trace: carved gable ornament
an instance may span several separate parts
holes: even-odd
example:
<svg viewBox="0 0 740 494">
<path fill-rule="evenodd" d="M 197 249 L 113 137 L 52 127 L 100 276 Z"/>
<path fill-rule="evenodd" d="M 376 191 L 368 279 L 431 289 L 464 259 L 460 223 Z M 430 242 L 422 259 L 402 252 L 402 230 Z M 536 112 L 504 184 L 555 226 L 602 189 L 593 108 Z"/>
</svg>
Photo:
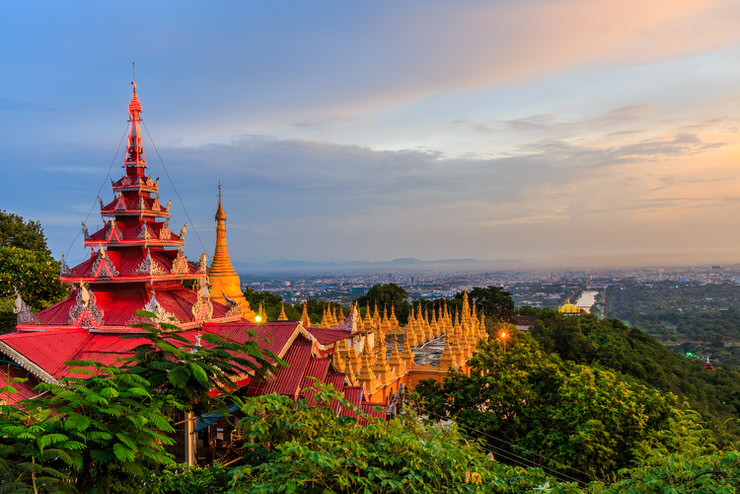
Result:
<svg viewBox="0 0 740 494">
<path fill-rule="evenodd" d="M 101 308 L 97 306 L 95 295 L 81 283 L 77 291 L 75 301 L 75 305 L 70 308 L 69 315 L 69 325 L 81 327 L 88 329 L 92 327 L 96 327 L 102 325 L 104 313 Z"/>
<path fill-rule="evenodd" d="M 153 259 L 150 253 L 149 249 L 147 249 L 147 255 L 140 263 L 134 271 L 136 274 L 158 276 L 162 276 L 168 274 L 164 268 L 157 262 Z"/>
<path fill-rule="evenodd" d="M 107 255 L 103 245 L 98 250 L 96 258 L 90 270 L 90 276 L 108 278 L 116 277 L 120 274 L 114 263 Z"/>
<path fill-rule="evenodd" d="M 164 322 L 169 323 L 176 324 L 180 322 L 174 315 L 166 311 L 159 303 L 156 298 L 154 293 L 152 293 L 152 297 L 148 303 L 144 305 L 143 310 L 155 314 L 155 322 Z"/>
<path fill-rule="evenodd" d="M 207 282 L 203 282 L 197 293 L 197 300 L 192 309 L 192 313 L 194 317 L 194 321 L 199 324 L 203 322 L 206 322 L 212 319 L 213 311 L 213 306 L 211 300 Z"/>
<path fill-rule="evenodd" d="M 184 254 L 184 250 L 180 247 L 172 264 L 172 274 L 185 274 L 189 273 L 189 263 L 186 258 Z"/>
</svg>

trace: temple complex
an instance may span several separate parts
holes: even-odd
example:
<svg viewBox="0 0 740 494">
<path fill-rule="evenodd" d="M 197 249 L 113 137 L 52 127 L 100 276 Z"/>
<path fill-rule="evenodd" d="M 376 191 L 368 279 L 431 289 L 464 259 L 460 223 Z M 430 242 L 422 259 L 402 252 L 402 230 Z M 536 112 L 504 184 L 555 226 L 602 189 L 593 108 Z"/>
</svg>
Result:
<svg viewBox="0 0 740 494">
<path fill-rule="evenodd" d="M 111 181 L 112 199 L 106 202 L 98 196 L 102 226 L 91 233 L 83 222 L 84 244 L 91 251 L 88 259 L 71 268 L 62 260 L 60 281 L 70 286 L 68 298 L 34 314 L 18 292 L 14 310 L 18 316 L 15 333 L 0 335 L 0 354 L 15 365 L 0 373 L 0 385 L 21 374 L 30 377 L 30 381 L 18 386 L 19 394 L 12 399 L 32 398 L 34 382 L 57 382 L 71 374 L 67 361 L 87 359 L 113 365 L 145 340 L 131 337 L 146 331 L 142 324 L 172 324 L 191 345 L 206 332 L 237 343 L 253 338 L 289 365 L 276 368 L 266 380 L 246 374 L 235 378 L 248 396 L 277 392 L 299 400 L 314 380 L 332 384 L 354 406 L 374 416 L 385 416 L 389 404 L 398 399 L 401 390 L 426 378 L 441 379 L 452 366 L 467 371 L 467 362 L 479 340 L 487 338 L 483 317 L 478 318 L 465 293 L 462 310 L 452 315 L 444 304 L 428 312 L 416 306 L 405 327 L 400 326 L 393 308 L 367 310 L 363 319 L 356 304 L 347 315 L 327 308 L 319 325 L 311 324 L 305 305 L 301 321 L 289 322 L 283 310 L 278 321 L 266 322 L 264 307 L 251 308 L 243 294 L 241 284 L 229 258 L 226 240 L 226 215 L 222 205 L 220 187 L 216 219 L 216 243 L 210 268 L 205 251 L 195 264 L 184 256 L 186 225 L 173 232 L 170 227 L 170 202 L 160 203 L 159 184 L 148 175 L 140 125 L 142 108 L 134 85 L 128 108 L 129 127 L 123 177 Z M 180 461 L 196 462 L 200 434 L 192 421 L 185 421 L 186 446 Z M 351 415 L 355 412 L 337 404 L 336 413 Z"/>
</svg>

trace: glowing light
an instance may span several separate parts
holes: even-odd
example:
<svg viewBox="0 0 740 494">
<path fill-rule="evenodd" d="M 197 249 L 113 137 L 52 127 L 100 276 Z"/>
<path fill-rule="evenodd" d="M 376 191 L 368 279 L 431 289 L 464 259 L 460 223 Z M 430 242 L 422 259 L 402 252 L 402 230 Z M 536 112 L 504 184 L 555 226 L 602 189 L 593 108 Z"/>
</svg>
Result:
<svg viewBox="0 0 740 494">
<path fill-rule="evenodd" d="M 255 323 L 256 321 L 258 323 L 262 321 L 262 317 L 260 315 L 256 315 L 258 316 L 255 316 Z"/>
<path fill-rule="evenodd" d="M 507 338 L 506 337 L 506 332 L 501 332 L 500 337 L 503 339 Z"/>
</svg>

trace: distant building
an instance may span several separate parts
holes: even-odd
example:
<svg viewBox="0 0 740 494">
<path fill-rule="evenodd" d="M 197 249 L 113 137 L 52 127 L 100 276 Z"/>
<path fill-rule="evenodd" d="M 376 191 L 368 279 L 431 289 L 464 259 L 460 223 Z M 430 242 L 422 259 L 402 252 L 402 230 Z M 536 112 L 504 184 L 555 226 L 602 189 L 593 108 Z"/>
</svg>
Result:
<svg viewBox="0 0 740 494">
<path fill-rule="evenodd" d="M 568 316 L 580 315 L 583 312 L 581 308 L 573 304 L 568 299 L 567 303 L 561 306 L 558 306 L 558 313 Z"/>
</svg>

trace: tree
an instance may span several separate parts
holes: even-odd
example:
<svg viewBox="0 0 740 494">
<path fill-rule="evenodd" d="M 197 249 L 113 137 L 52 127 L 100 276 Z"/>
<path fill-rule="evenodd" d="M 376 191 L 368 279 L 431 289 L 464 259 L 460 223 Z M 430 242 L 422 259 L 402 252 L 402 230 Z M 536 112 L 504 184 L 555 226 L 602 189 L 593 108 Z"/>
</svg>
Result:
<svg viewBox="0 0 740 494">
<path fill-rule="evenodd" d="M 711 440 L 711 433 L 698 425 L 701 418 L 698 413 L 688 410 L 680 415 L 669 419 L 667 429 L 658 443 L 652 438 L 645 439 L 639 446 L 639 459 L 637 467 L 620 471 L 616 481 L 608 486 L 599 483 L 592 485 L 593 492 L 606 494 L 628 492 L 692 492 L 734 493 L 740 483 L 740 454 L 736 451 L 723 452 L 718 450 Z"/>
<path fill-rule="evenodd" d="M 77 362 L 80 373 L 89 374 L 85 378 L 77 377 L 64 378 L 62 385 L 42 383 L 37 389 L 44 394 L 33 400 L 22 402 L 17 410 L 8 409 L 0 419 L 0 442 L 6 476 L 4 480 L 22 483 L 33 492 L 44 486 L 60 489 L 66 484 L 81 492 L 130 492 L 136 486 L 135 479 L 160 464 L 175 464 L 164 447 L 175 442 L 166 434 L 174 431 L 163 410 L 172 398 L 154 395 L 149 391 L 150 383 L 141 377 L 114 366 L 107 366 L 89 361 Z"/>
<path fill-rule="evenodd" d="M 0 246 L 5 247 L 13 247 L 36 251 L 40 251 L 50 254 L 47 246 L 47 242 L 41 226 L 40 222 L 32 220 L 26 221 L 20 216 L 0 209 Z"/>
<path fill-rule="evenodd" d="M 407 323 L 411 307 L 408 301 L 408 294 L 405 289 L 393 283 L 387 284 L 377 284 L 372 286 L 365 295 L 358 298 L 357 300 L 359 307 L 364 307 L 369 304 L 371 310 L 373 310 L 376 303 L 382 317 L 382 311 L 387 308 L 389 316 L 393 306 L 396 316 L 400 324 L 404 325 Z"/>
<path fill-rule="evenodd" d="M 0 331 L 5 332 L 11 331 L 15 328 L 16 316 L 12 311 L 15 298 L 15 290 L 17 289 L 25 302 L 35 310 L 41 309 L 63 299 L 66 294 L 66 289 L 59 281 L 60 263 L 52 258 L 47 251 L 33 251 L 15 247 L 0 247 Z"/>
<path fill-rule="evenodd" d="M 105 365 L 91 361 L 67 362 L 74 367 L 72 376 L 62 379 L 60 384 L 43 383 L 38 386 L 39 396 L 32 400 L 20 402 L 17 407 L 0 406 L 0 481 L 15 483 L 14 492 L 54 492 L 74 489 L 80 492 L 146 492 L 144 484 L 157 469 L 175 463 L 166 446 L 174 443 L 172 423 L 178 411 L 209 411 L 239 401 L 233 377 L 249 370 L 262 375 L 272 368 L 271 362 L 282 363 L 275 355 L 263 353 L 254 339 L 242 345 L 226 342 L 212 335 L 203 335 L 203 341 L 193 344 L 181 337 L 172 325 L 160 324 L 160 329 L 150 325 L 141 325 L 147 331 L 134 337 L 149 340 L 136 347 L 132 354 L 115 365 Z M 138 311 L 142 317 L 155 317 L 150 312 Z"/>
<path fill-rule="evenodd" d="M 277 365 L 286 365 L 283 361 L 270 351 L 263 350 L 256 339 L 248 339 L 242 344 L 231 343 L 213 334 L 203 334 L 198 342 L 192 343 L 181 335 L 175 325 L 159 322 L 158 327 L 148 323 L 137 325 L 147 332 L 142 335 L 146 341 L 132 350 L 132 355 L 123 359 L 123 365 L 126 371 L 146 379 L 150 384 L 151 390 L 162 396 L 171 395 L 174 402 L 179 404 L 177 409 L 199 413 L 209 412 L 216 408 L 225 409 L 235 398 L 236 385 L 231 378 L 235 376 L 250 374 L 264 377 Z M 145 311 L 136 311 L 141 316 L 155 318 L 155 314 Z M 253 330 L 245 330 L 249 337 L 256 338 Z"/>
<path fill-rule="evenodd" d="M 512 322 L 514 317 L 514 312 L 515 306 L 511 294 L 500 287 L 490 286 L 486 288 L 474 287 L 469 293 L 469 299 L 476 307 L 478 311 L 500 320 L 508 322 Z"/>
<path fill-rule="evenodd" d="M 425 423 L 412 413 L 391 421 L 373 420 L 351 406 L 341 394 L 326 386 L 318 385 L 314 404 L 309 406 L 305 401 L 294 402 L 285 396 L 271 395 L 247 399 L 242 410 L 245 416 L 239 421 L 248 463 L 234 470 L 234 493 L 259 493 L 386 492 L 390 493 L 485 492 L 530 492 L 535 488 L 554 487 L 553 492 L 577 492 L 573 484 L 560 484 L 539 470 L 530 470 L 502 465 L 486 455 L 478 442 L 465 439 L 453 424 L 442 426 L 435 423 Z M 359 416 L 364 425 L 357 428 L 355 416 L 338 416 L 329 405 L 337 402 Z"/>
<path fill-rule="evenodd" d="M 613 372 L 563 361 L 555 355 L 543 353 L 532 337 L 517 331 L 512 331 L 505 353 L 498 339 L 481 346 L 477 354 L 469 360 L 470 376 L 453 370 L 441 384 L 426 380 L 416 388 L 421 408 L 439 416 L 454 418 L 466 429 L 508 442 L 510 446 L 504 452 L 505 457 L 524 456 L 537 463 L 561 470 L 563 464 L 574 468 L 565 474 L 584 480 L 602 478 L 630 465 L 636 454 L 637 442 L 661 430 L 677 404 L 675 397 L 623 379 Z"/>
</svg>

